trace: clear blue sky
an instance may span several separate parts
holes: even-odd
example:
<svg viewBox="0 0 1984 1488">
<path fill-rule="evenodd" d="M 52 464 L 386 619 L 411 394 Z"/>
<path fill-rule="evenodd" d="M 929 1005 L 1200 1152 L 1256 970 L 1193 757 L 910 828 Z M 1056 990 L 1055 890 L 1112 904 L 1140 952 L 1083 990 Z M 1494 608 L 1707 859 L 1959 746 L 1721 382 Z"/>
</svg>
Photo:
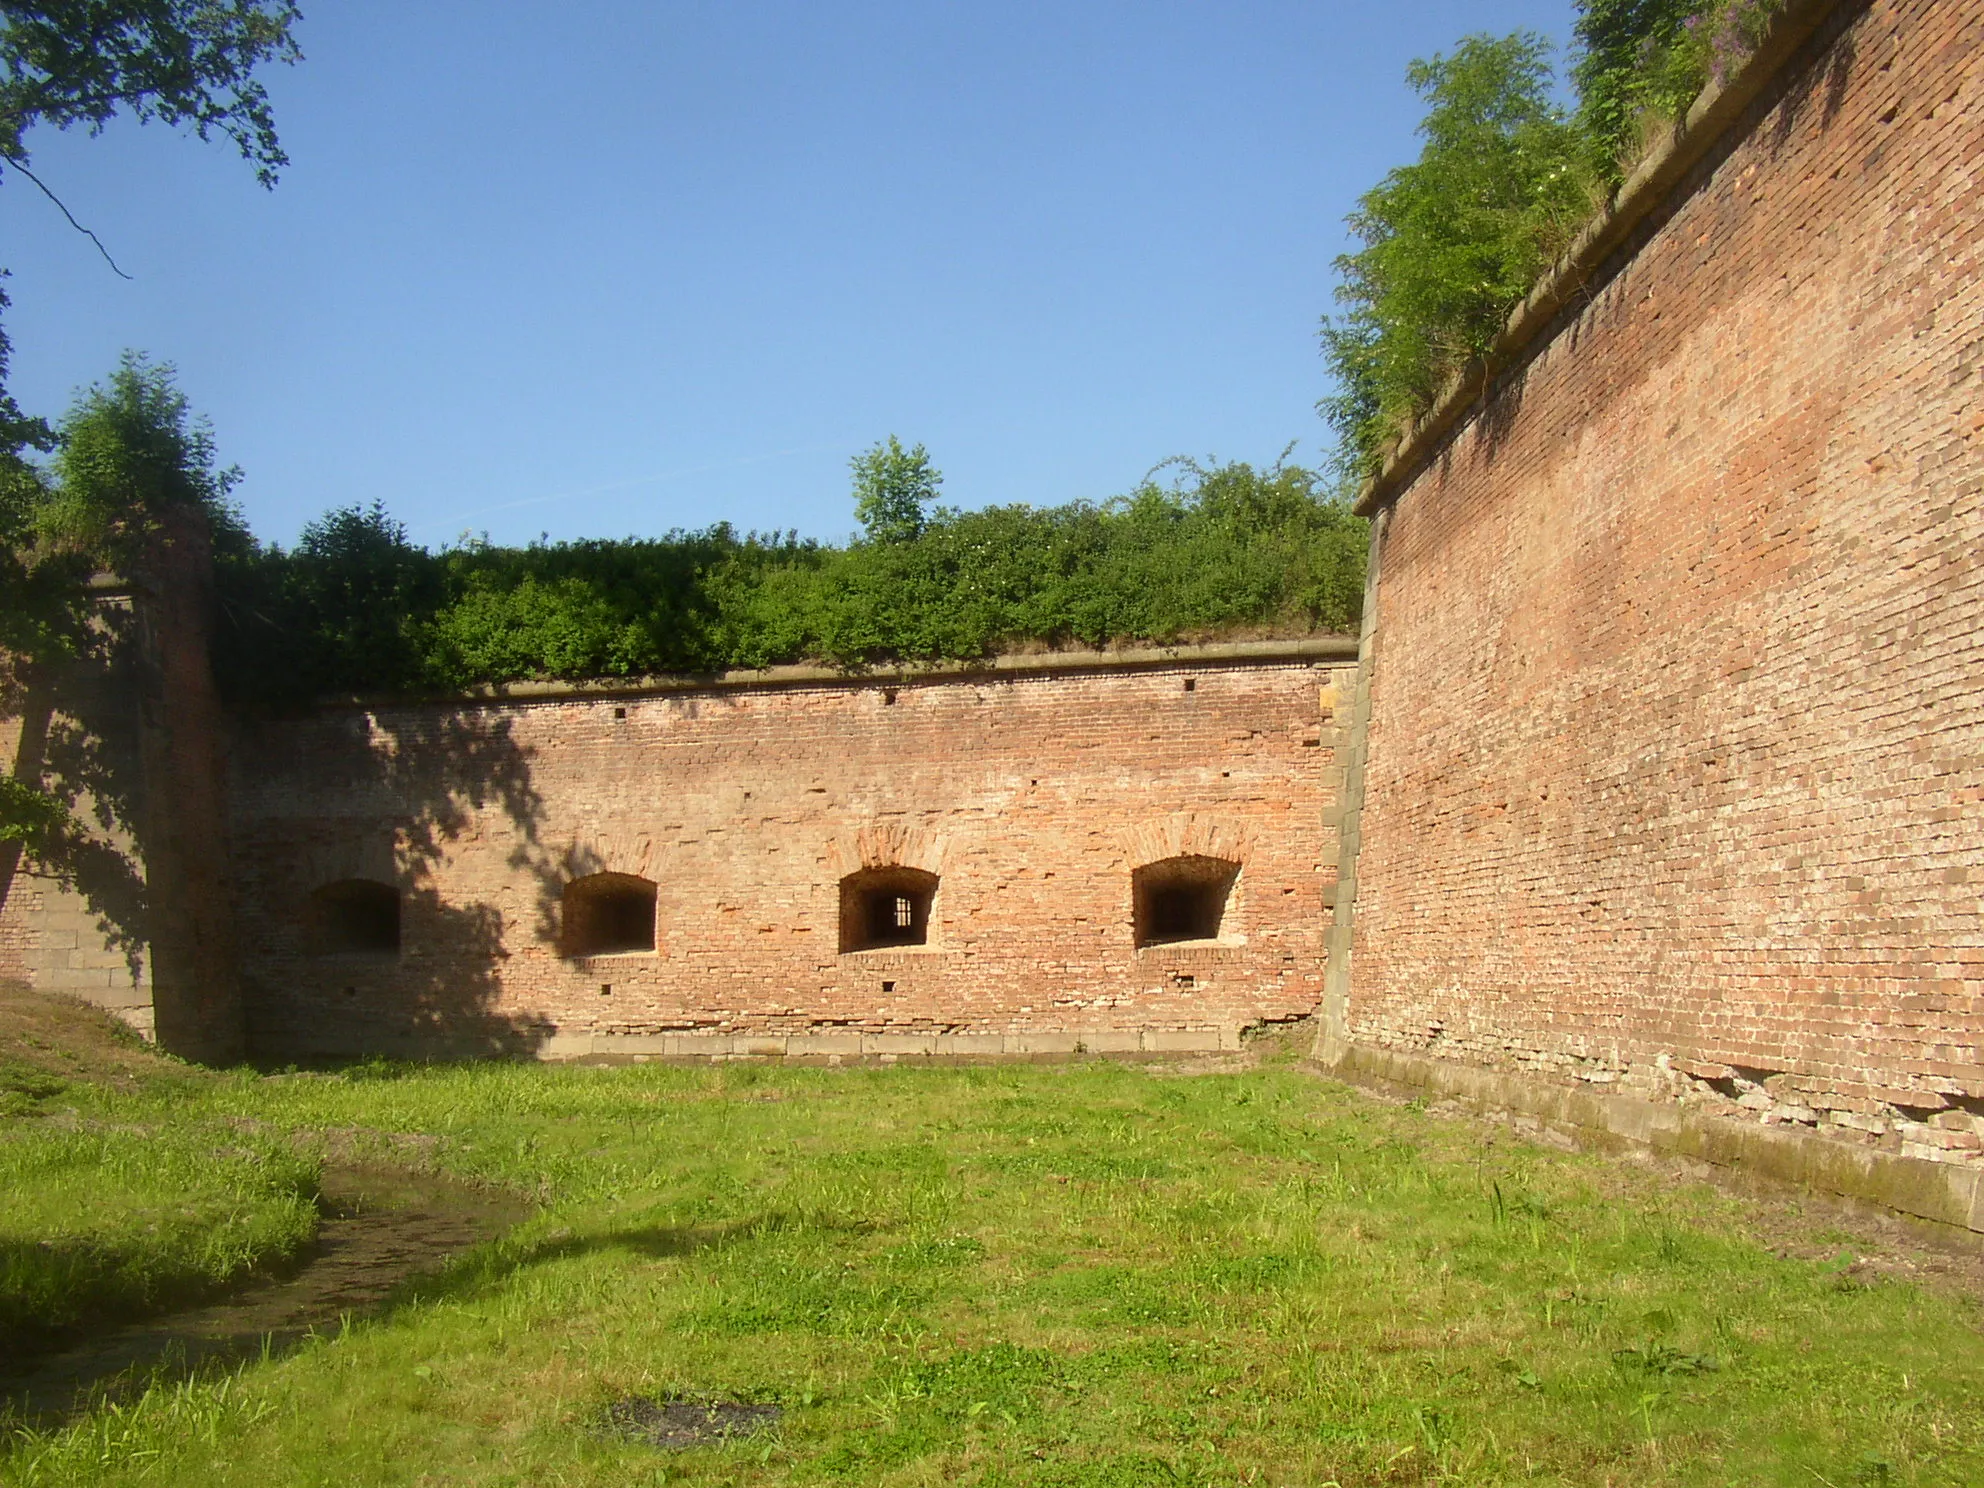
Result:
<svg viewBox="0 0 1984 1488">
<path fill-rule="evenodd" d="M 714 522 L 839 537 L 852 527 L 846 460 L 885 434 L 928 443 L 953 505 L 1107 498 L 1173 453 L 1268 461 L 1290 440 L 1313 462 L 1327 441 L 1312 405 L 1327 390 L 1315 336 L 1355 197 L 1418 149 L 1404 66 L 1473 30 L 1569 33 L 1571 0 L 1075 1 L 1068 3 L 517 3 L 513 0 L 314 0 L 300 31 L 306 61 L 267 74 L 291 167 L 268 194 L 227 147 L 120 123 L 100 138 L 38 132 L 33 164 L 135 278 L 121 281 L 18 175 L 0 184 L 0 262 L 13 271 L 14 391 L 28 409 L 54 415 L 130 346 L 169 360 L 246 479 L 237 494 L 257 532 L 285 543 L 326 507 L 378 498 L 428 544 L 483 530 L 496 540 L 649 534 Z"/>
</svg>

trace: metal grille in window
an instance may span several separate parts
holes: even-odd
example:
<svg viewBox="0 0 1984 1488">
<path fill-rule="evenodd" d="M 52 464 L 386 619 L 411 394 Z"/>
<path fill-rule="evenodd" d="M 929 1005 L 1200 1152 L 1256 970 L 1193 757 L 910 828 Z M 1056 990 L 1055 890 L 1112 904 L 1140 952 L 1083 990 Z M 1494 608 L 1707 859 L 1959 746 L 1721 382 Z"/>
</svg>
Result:
<svg viewBox="0 0 1984 1488">
<path fill-rule="evenodd" d="M 891 865 L 860 870 L 842 880 L 840 887 L 840 921 L 839 950 L 843 953 L 881 948 L 926 945 L 938 877 L 920 869 Z"/>
</svg>

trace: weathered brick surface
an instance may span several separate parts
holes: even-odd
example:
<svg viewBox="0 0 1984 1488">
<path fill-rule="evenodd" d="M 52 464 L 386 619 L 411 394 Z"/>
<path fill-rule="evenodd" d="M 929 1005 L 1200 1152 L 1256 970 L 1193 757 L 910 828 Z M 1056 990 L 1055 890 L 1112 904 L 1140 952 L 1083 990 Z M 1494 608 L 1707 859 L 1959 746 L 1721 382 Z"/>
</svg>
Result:
<svg viewBox="0 0 1984 1488">
<path fill-rule="evenodd" d="M 336 711 L 246 727 L 237 745 L 232 793 L 234 868 L 254 1043 L 259 1051 L 509 1049 L 547 1054 L 806 1055 L 1014 1054 L 1234 1046 L 1244 1025 L 1311 1013 L 1320 994 L 1324 895 L 1335 874 L 1333 669 L 1310 661 L 1193 666 L 680 692 Z M 1243 864 L 1218 943 L 1133 949 L 1131 869 L 1180 852 L 1228 857 Z M 881 863 L 920 868 L 941 877 L 928 947 L 838 954 L 839 880 Z M 656 951 L 570 959 L 558 952 L 559 898 L 565 881 L 597 870 L 637 875 L 658 885 Z M 403 889 L 402 947 L 399 956 L 312 955 L 304 907 L 313 888 L 360 876 Z"/>
<path fill-rule="evenodd" d="M 30 961 L 39 944 L 38 918 L 39 895 L 19 878 L 20 853 L 6 844 L 0 846 L 0 889 L 0 979 L 28 981 Z M 19 770 L 18 754 L 22 730 L 22 720 L 17 713 L 11 716 L 0 714 L 0 760 L 13 774 Z"/>
<path fill-rule="evenodd" d="M 106 933 L 108 922 L 86 894 L 10 844 L 0 844 L 0 978 L 78 997 L 112 1011 L 148 1037 L 155 1031 L 149 960 L 140 947 Z M 57 735 L 91 739 L 93 761 L 114 776 L 137 771 L 136 710 L 98 679 L 78 676 L 63 691 L 54 719 Z M 40 779 L 44 763 L 23 747 L 24 721 L 19 711 L 0 719 L 0 758 L 14 774 Z M 84 793 L 73 803 L 78 818 L 129 859 L 132 839 L 122 828 L 101 829 L 92 800 Z M 134 907 L 121 898 L 108 908 L 122 912 Z"/>
<path fill-rule="evenodd" d="M 1720 1102 L 1764 1120 L 1819 1126 L 1925 1156 L 1975 1161 L 1984 1105 L 1984 635 L 1984 8 L 1893 0 L 1859 9 L 1813 64 L 1795 69 L 1725 156 L 1713 156 L 1650 239 L 1396 501 L 1382 547 L 1349 1020 L 1356 1041 Z"/>
</svg>

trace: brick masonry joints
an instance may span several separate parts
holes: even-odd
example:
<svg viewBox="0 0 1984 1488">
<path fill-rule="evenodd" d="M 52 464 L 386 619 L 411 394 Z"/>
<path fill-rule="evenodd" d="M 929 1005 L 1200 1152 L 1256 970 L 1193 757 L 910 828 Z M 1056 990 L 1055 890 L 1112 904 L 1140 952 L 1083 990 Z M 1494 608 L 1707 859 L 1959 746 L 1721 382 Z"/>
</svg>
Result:
<svg viewBox="0 0 1984 1488">
<path fill-rule="evenodd" d="M 1939 1162 L 1979 1164 L 1984 1124 L 1984 409 L 1984 9 L 1922 0 L 1826 7 L 1827 22 L 1471 416 L 1388 499 L 1367 649 L 1369 715 L 1344 1042 L 1665 1099 Z"/>
</svg>

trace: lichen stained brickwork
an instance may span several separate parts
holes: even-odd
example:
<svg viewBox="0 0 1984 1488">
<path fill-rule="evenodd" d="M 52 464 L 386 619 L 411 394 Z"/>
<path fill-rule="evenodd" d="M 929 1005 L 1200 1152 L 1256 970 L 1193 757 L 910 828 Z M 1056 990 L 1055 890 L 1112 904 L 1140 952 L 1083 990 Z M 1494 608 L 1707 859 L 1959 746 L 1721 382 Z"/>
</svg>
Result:
<svg viewBox="0 0 1984 1488">
<path fill-rule="evenodd" d="M 1353 1040 L 1721 1105 L 1733 1116 L 1805 1126 L 1943 1161 L 1978 1162 L 1984 1122 L 1984 272 L 1984 8 L 1919 0 L 1861 6 L 1696 175 L 1637 252 L 1401 493 L 1383 541 L 1349 1019 Z"/>
<path fill-rule="evenodd" d="M 1320 996 L 1325 895 L 1334 877 L 1335 732 L 1327 712 L 1333 667 L 1312 661 L 1194 666 L 1187 657 L 1175 667 L 771 686 L 340 710 L 248 726 L 235 753 L 233 838 L 253 1041 L 260 1052 L 503 1050 L 542 1054 L 997 1054 L 1233 1047 L 1246 1025 L 1309 1014 Z M 1240 864 L 1218 936 L 1140 949 L 1133 944 L 1132 872 L 1144 863 L 1193 853 Z M 937 876 L 924 944 L 840 951 L 844 879 L 881 867 Z M 560 931 L 566 884 L 601 873 L 607 886 L 653 885 L 654 949 L 575 956 Z M 311 940 L 309 897 L 320 886 L 353 880 L 391 882 L 403 893 L 397 954 L 328 954 Z"/>
</svg>

